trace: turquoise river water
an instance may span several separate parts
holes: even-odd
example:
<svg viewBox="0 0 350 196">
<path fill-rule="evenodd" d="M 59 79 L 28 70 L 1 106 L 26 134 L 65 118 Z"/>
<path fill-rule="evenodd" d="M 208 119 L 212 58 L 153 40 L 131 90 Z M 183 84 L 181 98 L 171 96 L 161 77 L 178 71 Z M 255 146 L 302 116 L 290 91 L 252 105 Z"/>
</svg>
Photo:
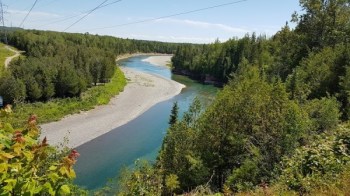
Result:
<svg viewBox="0 0 350 196">
<path fill-rule="evenodd" d="M 132 167 L 136 159 L 144 159 L 154 161 L 160 148 L 168 127 L 168 121 L 173 102 L 178 101 L 180 117 L 183 112 L 187 110 L 195 97 L 198 97 L 204 106 L 211 102 L 219 89 L 209 85 L 203 85 L 186 77 L 172 74 L 169 68 L 162 66 L 158 66 L 142 61 L 148 56 L 137 56 L 121 61 L 121 65 L 139 70 L 143 72 L 159 75 L 166 78 L 174 80 L 186 85 L 186 88 L 178 95 L 169 100 L 157 104 L 141 115 L 128 123 L 113 130 L 93 140 L 78 147 L 77 149 L 80 155 L 74 168 L 76 172 L 77 176 L 75 183 L 90 190 L 101 188 L 107 183 L 109 179 L 116 179 L 120 171 L 124 167 Z"/>
</svg>

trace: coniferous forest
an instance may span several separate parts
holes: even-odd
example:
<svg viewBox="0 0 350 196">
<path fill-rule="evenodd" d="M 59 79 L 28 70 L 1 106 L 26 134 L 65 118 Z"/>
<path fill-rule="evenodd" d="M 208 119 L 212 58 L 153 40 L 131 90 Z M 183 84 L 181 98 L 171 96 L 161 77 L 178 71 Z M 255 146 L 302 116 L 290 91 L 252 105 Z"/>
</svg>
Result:
<svg viewBox="0 0 350 196">
<path fill-rule="evenodd" d="M 177 194 L 194 195 L 348 195 L 350 188 L 350 12 L 350 0 L 299 0 L 303 13 L 293 13 L 290 21 L 273 36 L 248 34 L 242 38 L 233 38 L 224 42 L 217 41 L 211 44 L 179 44 L 132 40 L 97 35 L 20 30 L 9 33 L 9 44 L 27 52 L 25 56 L 12 63 L 8 71 L 0 80 L 0 92 L 9 89 L 4 96 L 8 103 L 45 101 L 55 98 L 73 97 L 78 96 L 90 87 L 107 82 L 115 73 L 115 55 L 140 52 L 173 53 L 172 71 L 177 74 L 183 74 L 205 83 L 211 83 L 223 87 L 212 104 L 203 110 L 199 100 L 195 100 L 181 119 L 178 115 L 178 106 L 176 102 L 169 118 L 169 127 L 155 163 L 138 161 L 133 169 L 124 171 L 118 182 L 118 195 L 173 195 Z M 8 124 L 0 123 L 0 165 L 1 193 L 16 195 L 19 189 L 27 190 L 28 194 L 88 194 L 71 183 L 75 174 L 72 168 L 78 155 L 73 151 L 56 151 L 47 147 L 46 140 L 36 145 L 33 139 L 37 139 L 36 116 L 31 116 L 22 133 L 17 132 Z M 43 164 L 39 177 L 27 183 L 15 170 L 21 167 L 26 168 L 28 172 L 22 175 L 33 175 L 32 166 L 36 164 Z M 96 194 L 115 194 L 114 189 L 107 187 Z M 0 115 L 9 115 L 11 108 L 6 108 Z M 16 187 L 15 179 L 23 180 Z M 31 142 L 25 144 L 23 138 Z"/>
<path fill-rule="evenodd" d="M 0 90 L 3 94 L 5 101 L 8 103 L 28 101 L 32 102 L 39 101 L 46 101 L 55 98 L 74 97 L 78 96 L 88 88 L 99 83 L 106 83 L 115 74 L 115 57 L 121 54 L 141 52 L 168 53 L 172 53 L 176 44 L 122 39 L 112 37 L 83 34 L 74 34 L 54 32 L 49 32 L 33 30 L 17 30 L 11 32 L 7 35 L 9 44 L 25 52 L 25 58 L 21 58 L 12 64 L 7 75 L 1 78 L 1 83 Z"/>
</svg>

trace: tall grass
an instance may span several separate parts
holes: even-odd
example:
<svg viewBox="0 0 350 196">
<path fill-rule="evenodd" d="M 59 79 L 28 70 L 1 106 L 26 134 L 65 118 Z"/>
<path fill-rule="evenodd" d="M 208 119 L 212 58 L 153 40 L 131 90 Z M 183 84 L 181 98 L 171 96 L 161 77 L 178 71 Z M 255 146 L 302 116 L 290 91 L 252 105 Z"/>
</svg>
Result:
<svg viewBox="0 0 350 196">
<path fill-rule="evenodd" d="M 12 115 L 5 120 L 17 127 L 22 125 L 26 122 L 22 120 L 27 118 L 30 114 L 36 114 L 39 118 L 39 123 L 44 123 L 59 120 L 65 116 L 71 114 L 78 113 L 81 111 L 86 111 L 92 109 L 97 105 L 107 104 L 113 96 L 119 94 L 124 88 L 126 84 L 126 80 L 124 75 L 122 71 L 117 67 L 115 73 L 110 82 L 103 85 L 93 87 L 84 92 L 80 97 L 74 98 L 54 99 L 44 103 L 40 102 L 32 103 L 24 103 L 18 104 L 14 107 Z"/>
</svg>

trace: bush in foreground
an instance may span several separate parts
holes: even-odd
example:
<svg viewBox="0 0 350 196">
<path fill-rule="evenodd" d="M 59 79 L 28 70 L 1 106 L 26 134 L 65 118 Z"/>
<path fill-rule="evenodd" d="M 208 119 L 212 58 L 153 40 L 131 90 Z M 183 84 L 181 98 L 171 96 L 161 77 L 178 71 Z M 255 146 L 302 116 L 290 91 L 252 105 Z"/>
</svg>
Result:
<svg viewBox="0 0 350 196">
<path fill-rule="evenodd" d="M 11 114 L 11 107 L 7 105 L 0 113 L 0 195 L 57 195 L 84 194 L 84 192 L 72 184 L 72 180 L 76 176 L 73 167 L 79 154 L 74 149 L 70 152 L 66 151 L 60 151 L 48 145 L 46 138 L 38 142 L 40 131 L 36 124 L 37 118 L 35 115 L 31 115 L 24 128 L 15 129 L 8 123 L 1 121 L 3 117 Z"/>
</svg>

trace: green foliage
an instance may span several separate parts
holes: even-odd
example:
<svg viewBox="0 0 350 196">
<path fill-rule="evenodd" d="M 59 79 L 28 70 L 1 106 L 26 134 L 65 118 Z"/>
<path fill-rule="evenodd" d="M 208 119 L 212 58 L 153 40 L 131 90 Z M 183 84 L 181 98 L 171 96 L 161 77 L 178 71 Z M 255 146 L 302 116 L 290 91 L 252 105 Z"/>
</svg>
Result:
<svg viewBox="0 0 350 196">
<path fill-rule="evenodd" d="M 284 82 L 288 76 L 292 73 L 294 68 L 298 65 L 300 61 L 303 57 L 307 56 L 308 52 L 304 45 L 299 43 L 300 35 L 291 30 L 287 23 L 280 31 L 275 34 L 270 42 L 270 46 L 269 50 L 271 50 L 274 58 L 273 61 L 269 65 L 266 70 L 269 76 L 274 77 L 279 76 Z"/>
<path fill-rule="evenodd" d="M 292 21 L 298 23 L 293 31 L 287 24 L 271 38 L 261 35 L 257 37 L 254 33 L 239 39 L 232 39 L 220 44 L 218 40 L 211 44 L 167 44 L 163 43 L 120 39 L 106 36 L 98 36 L 35 31 L 14 31 L 9 36 L 10 42 L 19 49 L 27 51 L 27 58 L 18 60 L 11 65 L 10 73 L 1 78 L 0 91 L 7 102 L 35 101 L 39 100 L 46 101 L 55 97 L 72 97 L 67 99 L 29 105 L 17 104 L 14 115 L 3 119 L 17 119 L 19 114 L 28 115 L 28 111 L 39 108 L 47 119 L 59 118 L 68 113 L 89 108 L 96 104 L 107 103 L 109 99 L 125 85 L 125 80 L 119 72 L 113 77 L 114 69 L 114 55 L 137 52 L 153 52 L 174 53 L 172 61 L 174 72 L 186 75 L 204 82 L 217 84 L 228 83 L 211 106 L 202 114 L 200 103 L 196 100 L 181 120 L 177 119 L 178 110 L 175 103 L 169 121 L 171 125 L 165 138 L 155 166 L 139 162 L 133 172 L 125 172 L 120 182 L 120 195 L 163 195 L 188 191 L 193 195 L 214 195 L 214 191 L 220 191 L 227 195 L 246 190 L 240 195 L 296 195 L 303 194 L 326 195 L 327 192 L 335 195 L 346 194 L 349 189 L 350 134 L 348 126 L 338 125 L 341 113 L 344 121 L 349 120 L 350 86 L 350 53 L 349 49 L 350 31 L 349 21 L 350 9 L 348 0 L 299 0 L 303 11 L 301 15 L 294 14 Z M 69 183 L 65 183 L 55 190 L 59 194 L 72 193 L 73 188 Z M 15 159 L 20 149 L 9 146 L 11 153 L 0 156 L 5 160 Z M 52 171 L 69 177 L 69 171 L 55 165 Z M 106 82 L 112 78 L 111 86 L 102 87 L 97 84 Z M 5 181 L 6 186 L 14 186 L 15 181 Z M 115 77 L 122 78 L 116 83 L 112 82 Z M 49 166 L 44 172 L 51 171 Z"/>
<path fill-rule="evenodd" d="M 334 130 L 334 134 L 322 134 L 313 142 L 309 146 L 304 146 L 296 150 L 293 156 L 284 160 L 283 165 L 284 166 L 281 177 L 277 181 L 291 189 L 300 192 L 309 192 L 320 187 L 326 187 L 338 180 L 339 176 L 347 166 L 349 169 L 350 153 L 350 128 L 341 125 L 338 129 Z"/>
<path fill-rule="evenodd" d="M 75 177 L 73 166 L 79 154 L 74 150 L 69 153 L 65 152 L 59 153 L 56 149 L 48 146 L 46 138 L 40 142 L 36 141 L 39 137 L 40 131 L 36 124 L 36 115 L 31 115 L 25 127 L 21 129 L 15 129 L 8 123 L 1 121 L 0 126 L 0 195 L 59 195 L 84 194 L 84 192 L 72 184 L 72 181 Z M 1 118 L 11 113 L 11 110 L 8 106 L 5 110 L 1 110 Z"/>
<path fill-rule="evenodd" d="M 259 176 L 258 159 L 257 161 L 255 157 L 251 160 L 244 160 L 244 161 L 240 167 L 233 170 L 231 175 L 230 175 L 225 183 L 228 188 L 234 184 L 236 190 L 239 191 L 246 191 L 254 188 L 257 182 L 257 180 L 256 180 Z"/>
<path fill-rule="evenodd" d="M 180 184 L 178 180 L 178 176 L 174 175 L 176 174 L 171 174 L 167 176 L 166 175 L 165 182 L 166 188 L 171 192 L 172 192 L 177 189 L 181 187 L 179 186 Z"/>
<path fill-rule="evenodd" d="M 5 103 L 9 103 L 20 102 L 24 100 L 26 96 L 26 89 L 24 83 L 20 80 L 13 78 L 15 77 L 10 76 L 6 76 L 1 78 L 0 79 L 0 92 L 3 97 Z"/>
<path fill-rule="evenodd" d="M 190 192 L 186 192 L 186 193 L 182 195 L 185 196 L 222 196 L 225 194 L 219 193 L 214 193 L 214 191 L 212 191 L 208 185 L 200 185 L 195 188 Z"/>
<path fill-rule="evenodd" d="M 349 191 L 350 185 L 349 176 L 350 178 L 350 168 L 348 164 L 342 166 L 342 172 L 337 174 L 333 173 L 328 173 L 322 176 L 316 176 L 309 177 L 311 176 L 305 177 L 299 176 L 299 178 L 303 178 L 302 182 L 307 186 L 309 190 L 291 189 L 285 184 L 290 182 L 289 179 L 283 179 L 289 181 L 277 181 L 276 184 L 272 184 L 272 186 L 262 186 L 250 191 L 241 192 L 236 194 L 238 196 L 252 196 L 271 195 L 294 196 L 303 195 L 318 196 L 341 195 L 347 195 Z M 331 170 L 327 172 L 332 172 Z"/>
<path fill-rule="evenodd" d="M 69 114 L 77 113 L 83 110 L 88 110 L 92 108 L 97 105 L 108 104 L 111 98 L 116 95 L 124 89 L 126 82 L 123 72 L 117 67 L 115 73 L 110 82 L 104 85 L 94 87 L 90 88 L 82 94 L 80 98 L 76 98 L 54 99 L 45 103 L 38 102 L 34 103 L 20 103 L 16 105 L 14 109 L 14 113 L 6 118 L 7 121 L 17 126 L 21 126 L 25 123 L 22 119 L 26 118 L 27 115 L 28 117 L 31 113 L 35 113 L 42 117 L 39 122 L 41 123 L 58 120 Z"/>
<path fill-rule="evenodd" d="M 202 111 L 202 106 L 200 100 L 197 98 L 195 98 L 189 108 L 188 111 L 184 113 L 183 118 L 183 122 L 186 123 L 187 126 L 191 126 L 191 127 L 195 128 L 197 124 L 197 122 L 196 122 L 200 115 Z"/>
<path fill-rule="evenodd" d="M 173 69 L 175 73 L 181 73 L 202 81 L 212 83 L 219 83 L 226 82 L 229 80 L 231 73 L 235 72 L 238 68 L 243 59 L 247 59 L 251 63 L 255 63 L 262 68 L 271 63 L 272 59 L 270 53 L 267 49 L 268 47 L 267 38 L 264 36 L 259 36 L 258 39 L 254 33 L 251 36 L 247 35 L 241 39 L 232 39 L 224 43 L 217 41 L 215 43 L 207 45 L 180 45 L 175 52 L 174 56 L 172 59 Z"/>
<path fill-rule="evenodd" d="M 33 79 L 28 79 L 30 80 L 26 81 L 26 88 L 27 94 L 29 98 L 29 99 L 33 100 L 37 100 L 42 97 L 42 92 L 37 82 Z"/>
<path fill-rule="evenodd" d="M 292 22 L 298 23 L 294 31 L 287 24 L 271 38 L 267 38 L 263 35 L 257 36 L 253 33 L 240 39 L 232 39 L 220 44 L 219 40 L 214 43 L 205 45 L 195 45 L 191 44 L 179 45 L 172 59 L 174 72 L 186 75 L 204 82 L 218 84 L 223 83 L 227 83 L 245 61 L 248 63 L 259 67 L 260 71 L 265 73 L 268 80 L 273 81 L 279 78 L 283 81 L 287 81 L 287 89 L 291 94 L 291 98 L 302 102 L 308 99 L 320 98 L 328 95 L 335 96 L 341 102 L 342 108 L 346 108 L 348 101 L 348 94 L 342 90 L 342 78 L 345 78 L 346 68 L 349 64 L 350 60 L 349 46 L 350 34 L 350 27 L 347 20 L 350 16 L 350 9 L 348 0 L 332 0 L 328 1 L 314 0 L 301 0 L 300 4 L 304 12 L 300 15 L 294 13 Z M 343 119 L 347 119 L 347 111 L 343 111 Z"/>
<path fill-rule="evenodd" d="M 121 174 L 121 178 L 119 181 L 118 191 L 117 195 L 124 196 L 132 196 L 136 195 L 149 196 L 154 196 L 161 195 L 162 191 L 162 179 L 157 170 L 154 169 L 149 163 L 136 161 L 136 167 L 131 171 L 126 170 Z"/>
<path fill-rule="evenodd" d="M 344 67 L 344 63 L 342 60 L 344 57 L 344 52 L 345 48 L 343 46 L 339 46 L 335 48 L 326 47 L 319 52 L 314 52 L 310 54 L 307 58 L 302 61 L 300 66 L 296 69 L 294 74 L 290 76 L 288 83 L 289 89 L 291 93 L 293 98 L 303 97 L 305 99 L 299 101 L 303 101 L 307 98 L 318 98 L 326 96 L 327 94 L 334 95 L 339 91 L 339 76 L 343 74 Z"/>
<path fill-rule="evenodd" d="M 165 138 L 158 158 L 156 167 L 160 170 L 165 179 L 170 175 L 176 175 L 180 183 L 180 189 L 186 190 L 207 182 L 215 189 L 222 190 L 248 190 L 263 182 L 269 182 L 274 176 L 273 171 L 277 168 L 282 156 L 290 155 L 296 147 L 300 146 L 310 127 L 310 122 L 306 113 L 293 101 L 289 100 L 286 90 L 281 82 L 268 83 L 260 73 L 259 68 L 245 65 L 239 71 L 229 85 L 224 88 L 212 105 L 202 115 L 198 100 L 193 103 L 188 112 L 184 114 L 183 119 L 171 126 Z M 179 189 L 177 193 L 182 193 Z"/>
<path fill-rule="evenodd" d="M 24 99 L 19 101 L 28 101 L 32 102 L 41 101 L 47 101 L 54 98 L 78 97 L 90 87 L 95 85 L 108 83 L 113 76 L 115 71 L 115 59 L 117 55 L 128 53 L 144 52 L 165 53 L 171 53 L 178 44 L 120 39 L 108 36 L 101 36 L 84 34 L 73 34 L 54 32 L 31 30 L 16 30 L 8 33 L 8 40 L 10 44 L 26 52 L 26 58 L 22 58 L 11 63 L 8 70 L 10 75 L 16 80 L 25 84 L 25 89 Z M 16 97 L 11 96 L 6 101 L 11 104 Z M 9 88 L 12 86 L 7 86 L 3 88 Z M 0 90 L 0 94 L 4 93 Z"/>
<path fill-rule="evenodd" d="M 336 99 L 334 97 L 330 98 L 314 99 L 309 101 L 304 105 L 304 109 L 307 111 L 312 122 L 313 127 L 312 129 L 319 133 L 323 132 L 327 130 L 330 130 L 334 128 L 338 125 L 340 116 L 339 108 L 340 106 Z"/>
<path fill-rule="evenodd" d="M 341 77 L 340 85 L 341 91 L 339 95 L 342 105 L 343 119 L 350 119 L 350 66 L 349 64 L 346 68 L 345 76 Z"/>
<path fill-rule="evenodd" d="M 177 121 L 178 116 L 178 112 L 179 108 L 177 103 L 176 101 L 173 105 L 171 112 L 171 114 L 169 120 L 169 124 L 170 126 L 174 125 Z"/>
<path fill-rule="evenodd" d="M 171 175 L 176 175 L 178 178 L 180 189 L 176 191 L 185 190 L 189 188 L 199 184 L 205 182 L 208 172 L 204 166 L 196 150 L 196 139 L 197 137 L 196 128 L 198 125 L 197 119 L 201 111 L 201 107 L 198 99 L 195 99 L 193 103 L 190 107 L 188 112 L 185 113 L 183 119 L 179 121 L 170 127 L 167 134 L 164 139 L 161 150 L 159 154 L 156 166 L 162 173 L 165 178 Z"/>
<path fill-rule="evenodd" d="M 263 181 L 269 181 L 272 176 L 272 172 L 283 155 L 290 154 L 294 148 L 300 145 L 299 140 L 303 138 L 308 126 L 308 120 L 306 114 L 292 101 L 290 101 L 283 85 L 279 82 L 269 84 L 260 76 L 258 68 L 252 67 L 244 70 L 223 90 L 214 103 L 204 115 L 202 126 L 200 127 L 199 140 L 201 156 L 205 164 L 210 170 L 215 172 L 214 185 L 221 188 L 232 170 L 236 172 L 251 171 L 256 167 L 260 168 L 255 178 L 246 181 L 254 185 Z M 230 184 L 232 189 L 237 189 L 237 183 Z M 246 178 L 243 176 L 249 174 L 238 174 L 239 179 Z M 232 182 L 242 183 L 244 182 L 234 181 L 235 177 L 232 177 Z M 256 161 L 252 163 L 247 160 Z M 205 145 L 208 143 L 212 145 Z"/>
<path fill-rule="evenodd" d="M 173 72 L 185 75 L 204 82 L 217 84 L 228 83 L 210 107 L 202 115 L 195 103 L 184 116 L 170 127 L 164 141 L 155 168 L 160 172 L 165 189 L 171 175 L 177 176 L 180 188 L 175 193 L 190 190 L 189 195 L 212 195 L 216 190 L 229 196 L 238 191 L 245 191 L 239 195 L 298 195 L 302 194 L 319 195 L 327 195 L 327 191 L 332 195 L 347 195 L 349 186 L 349 127 L 339 125 L 340 119 L 344 121 L 349 120 L 350 86 L 350 52 L 349 48 L 350 32 L 349 20 L 350 16 L 349 0 L 299 0 L 303 11 L 300 15 L 294 13 L 292 21 L 297 23 L 295 29 L 291 29 L 287 24 L 271 38 L 261 35 L 257 37 L 254 33 L 239 39 L 232 39 L 220 44 L 218 40 L 211 44 L 188 44 L 178 45 L 172 60 Z M 163 194 L 168 194 L 171 190 L 164 189 Z"/>
<path fill-rule="evenodd" d="M 71 66 L 62 66 L 58 71 L 56 79 L 57 79 L 56 86 L 55 84 L 55 89 L 56 95 L 58 95 L 60 97 L 72 97 L 80 95 L 80 91 L 83 91 L 83 89 L 80 89 L 79 83 L 79 79 L 77 74 Z"/>
<path fill-rule="evenodd" d="M 348 0 L 300 0 L 300 5 L 303 10 L 303 14 L 299 15 L 295 13 L 293 17 L 293 22 L 297 22 L 296 32 L 303 36 L 302 42 L 305 43 L 308 48 L 313 49 L 318 49 L 322 48 L 326 46 L 333 46 L 337 44 L 345 41 L 349 37 L 350 27 L 348 24 L 348 20 L 350 17 L 350 9 Z"/>
<path fill-rule="evenodd" d="M 347 195 L 349 190 L 350 184 L 349 180 L 350 172 L 350 131 L 348 123 L 340 126 L 329 133 L 324 133 L 318 136 L 310 145 L 297 148 L 292 156 L 285 157 L 282 162 L 283 167 L 281 175 L 270 186 L 267 184 L 262 184 L 258 187 L 249 189 L 235 194 L 239 196 L 258 195 L 256 196 L 265 195 L 315 195 L 319 196 L 336 195 Z M 241 173 L 233 172 L 236 176 Z M 244 168 L 250 169 L 249 166 Z M 207 196 L 211 194 L 203 194 Z"/>
<path fill-rule="evenodd" d="M 310 191 L 310 195 L 317 195 L 321 196 L 334 195 L 345 195 L 349 193 L 350 187 L 350 181 L 349 183 L 350 175 L 350 167 L 348 166 L 344 166 L 343 170 L 345 170 L 341 173 L 340 173 L 334 181 L 328 183 L 328 184 L 313 188 L 314 189 Z"/>
</svg>

